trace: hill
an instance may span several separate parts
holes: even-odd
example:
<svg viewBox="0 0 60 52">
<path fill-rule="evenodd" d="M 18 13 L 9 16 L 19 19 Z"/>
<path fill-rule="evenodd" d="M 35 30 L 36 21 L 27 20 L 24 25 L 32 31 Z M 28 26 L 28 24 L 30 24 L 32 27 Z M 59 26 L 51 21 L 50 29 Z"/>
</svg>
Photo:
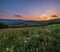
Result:
<svg viewBox="0 0 60 52">
<path fill-rule="evenodd" d="M 37 21 L 29 20 L 19 20 L 7 19 L 0 19 L 0 23 L 3 23 L 9 26 L 14 27 L 24 27 L 37 26 L 43 26 L 53 24 L 60 24 L 60 19 L 56 19 L 48 20 Z"/>
<path fill-rule="evenodd" d="M 54 25 L 50 25 L 42 27 L 37 27 L 23 28 L 14 28 L 4 29 L 0 29 L 0 52 L 60 52 L 60 24 L 52 24 Z"/>
</svg>

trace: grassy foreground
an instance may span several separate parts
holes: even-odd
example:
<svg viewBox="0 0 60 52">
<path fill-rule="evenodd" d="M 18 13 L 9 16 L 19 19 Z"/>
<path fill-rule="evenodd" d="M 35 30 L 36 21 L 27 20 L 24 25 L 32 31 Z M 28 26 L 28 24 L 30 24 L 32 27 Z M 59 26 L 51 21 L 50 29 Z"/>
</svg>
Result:
<svg viewBox="0 0 60 52">
<path fill-rule="evenodd" d="M 60 24 L 54 24 L 56 25 L 51 25 L 43 27 L 35 27 L 23 28 L 19 28 L 5 29 L 0 29 L 0 52 L 60 52 Z"/>
</svg>

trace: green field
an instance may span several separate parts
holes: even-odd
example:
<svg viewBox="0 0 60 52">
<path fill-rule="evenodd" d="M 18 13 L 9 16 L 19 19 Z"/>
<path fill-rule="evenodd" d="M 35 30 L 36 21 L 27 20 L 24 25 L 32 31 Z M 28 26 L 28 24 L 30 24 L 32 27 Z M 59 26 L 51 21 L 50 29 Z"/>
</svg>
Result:
<svg viewBox="0 0 60 52">
<path fill-rule="evenodd" d="M 19 28 L 12 28 L 4 29 L 0 29 L 0 52 L 60 52 L 60 24 L 53 24 L 55 25 L 51 25 L 40 27 L 33 27 Z"/>
</svg>

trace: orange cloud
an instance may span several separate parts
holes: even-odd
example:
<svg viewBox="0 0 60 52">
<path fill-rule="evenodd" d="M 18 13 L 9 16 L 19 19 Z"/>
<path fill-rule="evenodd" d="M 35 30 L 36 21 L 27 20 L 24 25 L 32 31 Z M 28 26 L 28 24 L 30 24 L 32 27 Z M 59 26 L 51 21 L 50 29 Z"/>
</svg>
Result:
<svg viewBox="0 0 60 52">
<path fill-rule="evenodd" d="M 47 20 L 56 19 L 60 18 L 60 14 L 59 16 L 60 12 L 58 12 L 58 11 L 54 9 L 55 10 L 50 10 L 48 11 L 44 14 L 40 16 L 40 20 Z"/>
<path fill-rule="evenodd" d="M 3 12 L 0 12 L 0 19 L 16 19 L 29 20 L 34 20 L 39 21 L 44 20 L 48 20 L 60 18 L 60 12 L 58 12 L 58 11 L 54 9 L 55 10 L 50 10 L 41 15 L 39 16 L 41 17 L 25 17 L 21 15 L 16 14 L 12 14 L 5 12 L 7 13 Z"/>
</svg>

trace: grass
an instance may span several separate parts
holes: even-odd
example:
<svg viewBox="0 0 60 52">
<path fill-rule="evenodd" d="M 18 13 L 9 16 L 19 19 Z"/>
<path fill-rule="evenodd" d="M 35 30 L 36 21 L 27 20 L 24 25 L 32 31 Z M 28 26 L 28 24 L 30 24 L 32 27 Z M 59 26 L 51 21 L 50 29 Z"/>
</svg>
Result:
<svg viewBox="0 0 60 52">
<path fill-rule="evenodd" d="M 4 29 L 0 29 L 0 52 L 60 52 L 59 48 L 60 50 L 60 24 L 53 24 L 55 25 L 51 25 L 42 27 L 34 27 L 20 28 L 12 28 Z"/>
</svg>

